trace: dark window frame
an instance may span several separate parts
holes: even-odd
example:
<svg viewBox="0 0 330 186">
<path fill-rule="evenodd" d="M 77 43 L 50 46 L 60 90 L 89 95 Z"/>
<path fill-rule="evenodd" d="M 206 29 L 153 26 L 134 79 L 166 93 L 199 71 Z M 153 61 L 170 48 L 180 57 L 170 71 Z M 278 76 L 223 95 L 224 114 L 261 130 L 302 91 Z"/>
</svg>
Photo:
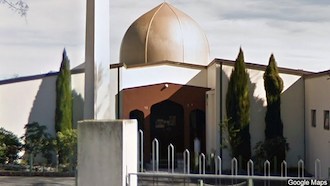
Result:
<svg viewBox="0 0 330 186">
<path fill-rule="evenodd" d="M 316 109 L 312 109 L 311 112 L 311 125 L 312 127 L 316 127 Z"/>
<path fill-rule="evenodd" d="M 329 117 L 330 113 L 329 110 L 324 110 L 324 128 L 325 130 L 329 130 L 330 126 L 329 128 Z"/>
</svg>

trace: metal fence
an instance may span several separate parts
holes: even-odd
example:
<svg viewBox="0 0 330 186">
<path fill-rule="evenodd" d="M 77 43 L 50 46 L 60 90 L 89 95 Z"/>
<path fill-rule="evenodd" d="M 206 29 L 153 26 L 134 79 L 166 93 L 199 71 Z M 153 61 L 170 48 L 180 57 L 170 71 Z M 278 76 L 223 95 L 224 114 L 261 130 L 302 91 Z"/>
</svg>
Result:
<svg viewBox="0 0 330 186">
<path fill-rule="evenodd" d="M 134 174 L 128 174 L 127 185 L 130 185 L 130 181 L 131 177 L 136 176 L 138 180 L 138 185 L 208 185 L 261 185 L 265 186 L 276 185 L 287 185 L 288 180 L 292 180 L 299 185 L 299 180 L 304 181 L 304 180 L 321 179 L 321 161 L 318 159 L 315 160 L 315 167 L 314 176 L 306 176 L 304 166 L 304 161 L 300 159 L 297 163 L 297 170 L 296 174 L 291 171 L 288 177 L 288 169 L 286 161 L 281 162 L 280 170 L 278 174 L 271 173 L 271 162 L 268 160 L 264 161 L 263 166 L 263 172 L 261 171 L 255 173 L 255 165 L 254 161 L 250 160 L 246 163 L 246 168 L 244 172 L 240 172 L 239 167 L 239 163 L 237 159 L 233 158 L 230 163 L 231 167 L 230 170 L 223 170 L 223 163 L 220 156 L 213 156 L 212 159 L 213 164 L 206 165 L 206 158 L 205 154 L 201 153 L 196 157 L 198 164 L 194 171 L 191 171 L 191 152 L 186 148 L 182 153 L 183 168 L 176 168 L 175 163 L 175 156 L 176 154 L 174 144 L 169 144 L 167 148 L 167 169 L 165 168 L 160 169 L 159 165 L 159 142 L 156 138 L 152 142 L 151 157 L 151 161 L 148 168 L 144 167 L 143 142 L 143 131 L 139 130 L 139 134 L 139 172 Z M 206 170 L 207 165 L 210 168 Z"/>
</svg>

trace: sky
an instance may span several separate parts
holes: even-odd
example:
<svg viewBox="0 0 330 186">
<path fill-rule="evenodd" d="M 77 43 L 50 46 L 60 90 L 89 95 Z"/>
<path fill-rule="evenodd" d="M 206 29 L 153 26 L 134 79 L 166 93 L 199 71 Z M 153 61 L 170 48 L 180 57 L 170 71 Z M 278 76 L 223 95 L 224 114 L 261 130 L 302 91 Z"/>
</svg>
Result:
<svg viewBox="0 0 330 186">
<path fill-rule="evenodd" d="M 330 0 L 280 0 L 274 1 L 260 0 L 165 0 L 190 16 L 200 25 L 207 35 L 210 46 L 210 61 L 215 58 L 235 60 L 240 47 L 242 47 L 246 61 L 261 64 L 267 64 L 271 53 L 274 53 L 278 66 L 316 72 L 330 69 L 330 63 L 328 55 L 330 50 Z M 84 62 L 85 20 L 85 8 L 86 0 L 25 0 L 30 7 L 26 17 L 22 17 L 4 5 L 0 3 L 0 78 L 4 78 L 45 73 L 58 70 L 60 65 L 62 52 L 65 47 L 73 68 Z M 161 0 L 110 0 L 110 63 L 119 63 L 119 52 L 121 41 L 127 29 L 137 18 L 164 1 Z"/>
</svg>

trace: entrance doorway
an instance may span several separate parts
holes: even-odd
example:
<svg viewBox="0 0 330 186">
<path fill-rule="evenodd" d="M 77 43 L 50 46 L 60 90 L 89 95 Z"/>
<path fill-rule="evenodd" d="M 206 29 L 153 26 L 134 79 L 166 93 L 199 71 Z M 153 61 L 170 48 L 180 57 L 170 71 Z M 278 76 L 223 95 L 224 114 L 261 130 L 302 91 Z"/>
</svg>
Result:
<svg viewBox="0 0 330 186">
<path fill-rule="evenodd" d="M 142 111 L 138 110 L 134 110 L 129 113 L 129 118 L 132 119 L 136 119 L 138 124 L 138 130 L 140 130 L 144 131 L 144 113 Z"/>
<path fill-rule="evenodd" d="M 184 112 L 183 107 L 179 104 L 169 100 L 167 100 L 154 104 L 151 108 L 150 126 L 151 130 L 151 142 L 155 138 L 157 138 L 159 142 L 159 150 L 160 160 L 167 160 L 167 149 L 169 144 L 173 144 L 175 148 L 175 152 L 183 152 L 184 142 L 184 134 L 183 130 L 184 122 Z"/>
</svg>

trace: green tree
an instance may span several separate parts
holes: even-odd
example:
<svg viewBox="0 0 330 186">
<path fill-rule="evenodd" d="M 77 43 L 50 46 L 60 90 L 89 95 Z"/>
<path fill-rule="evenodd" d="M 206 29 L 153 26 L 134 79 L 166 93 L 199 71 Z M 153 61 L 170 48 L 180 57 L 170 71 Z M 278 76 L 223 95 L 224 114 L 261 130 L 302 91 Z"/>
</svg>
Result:
<svg viewBox="0 0 330 186">
<path fill-rule="evenodd" d="M 52 147 L 51 143 L 52 139 L 49 133 L 47 133 L 47 128 L 46 126 L 42 126 L 37 122 L 31 122 L 33 123 L 26 124 L 24 128 L 25 128 L 25 134 L 21 137 L 24 141 L 24 143 L 23 147 L 30 157 L 29 160 L 31 167 L 32 167 L 34 160 L 35 157 L 39 154 L 40 154 L 45 158 L 48 160 L 51 149 L 52 150 L 51 145 Z"/>
<path fill-rule="evenodd" d="M 71 79 L 70 62 L 67 56 L 65 48 L 63 51 L 62 60 L 58 76 L 56 82 L 56 99 L 55 122 L 55 129 L 56 133 L 61 132 L 72 129 L 72 120 L 73 122 L 72 113 L 72 96 Z M 64 163 L 65 151 L 64 151 L 60 148 L 57 149 L 58 159 L 58 163 Z M 59 140 L 58 137 L 57 135 L 57 140 Z M 56 142 L 59 143 L 59 141 Z"/>
<path fill-rule="evenodd" d="M 71 81 L 70 62 L 67 56 L 66 51 L 64 48 L 63 54 L 63 58 L 61 64 L 60 70 L 56 81 L 56 100 L 55 121 L 55 128 L 56 132 L 64 131 L 70 129 L 72 129 L 72 94 Z"/>
<path fill-rule="evenodd" d="M 250 118 L 250 114 L 249 109 L 250 105 L 249 94 L 249 75 L 246 70 L 244 59 L 244 54 L 241 48 L 235 63 L 233 71 L 232 71 L 228 85 L 228 88 L 226 96 L 226 108 L 228 123 L 227 122 L 228 127 L 227 128 L 229 136 L 229 143 L 231 147 L 232 156 L 238 158 L 242 158 L 242 164 L 245 168 L 246 162 L 251 158 L 251 149 L 249 128 Z"/>
<path fill-rule="evenodd" d="M 74 129 L 69 129 L 62 132 L 58 132 L 57 135 L 57 147 L 59 151 L 64 152 L 61 158 L 62 158 L 62 163 L 64 164 L 68 164 L 69 166 L 69 170 L 72 171 L 75 166 L 77 158 L 77 131 Z"/>
<path fill-rule="evenodd" d="M 279 165 L 285 158 L 285 152 L 287 148 L 286 140 L 283 136 L 283 123 L 281 119 L 281 94 L 283 90 L 283 81 L 279 75 L 277 65 L 273 54 L 271 54 L 268 65 L 264 74 L 264 85 L 266 93 L 267 103 L 267 109 L 265 119 L 266 126 L 265 131 L 265 142 L 271 147 L 266 149 L 267 159 L 268 157 L 271 161 L 275 156 Z"/>
<path fill-rule="evenodd" d="M 0 163 L 7 163 L 11 164 L 15 162 L 19 157 L 18 154 L 22 147 L 22 145 L 19 139 L 16 135 L 11 132 L 4 129 L 5 128 L 0 128 Z"/>
<path fill-rule="evenodd" d="M 265 119 L 266 125 L 265 135 L 266 139 L 271 139 L 279 136 L 283 137 L 283 124 L 281 118 L 281 111 L 280 107 L 281 103 L 281 93 L 283 89 L 283 81 L 279 75 L 279 74 L 276 62 L 273 54 L 271 54 L 269 61 L 269 63 L 264 74 L 264 85 L 266 93 L 267 103 L 267 110 Z"/>
</svg>

